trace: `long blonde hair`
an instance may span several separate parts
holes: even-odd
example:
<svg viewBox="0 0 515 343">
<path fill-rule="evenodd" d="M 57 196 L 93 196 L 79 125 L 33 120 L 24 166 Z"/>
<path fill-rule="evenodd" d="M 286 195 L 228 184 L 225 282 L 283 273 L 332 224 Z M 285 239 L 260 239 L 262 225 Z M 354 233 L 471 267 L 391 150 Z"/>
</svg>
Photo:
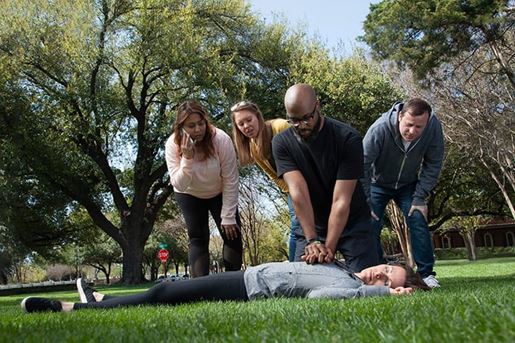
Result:
<svg viewBox="0 0 515 343">
<path fill-rule="evenodd" d="M 246 101 L 242 101 L 231 107 L 232 133 L 239 161 L 241 166 L 246 166 L 254 163 L 256 157 L 260 159 L 269 159 L 271 155 L 272 128 L 270 123 L 265 122 L 262 114 L 257 105 L 251 102 Z M 240 131 L 235 122 L 234 115 L 235 113 L 243 110 L 247 110 L 253 113 L 258 120 L 259 126 L 258 136 L 255 138 L 255 142 L 257 149 L 254 153 L 258 156 L 254 156 L 251 150 L 251 139 L 247 137 Z"/>
</svg>

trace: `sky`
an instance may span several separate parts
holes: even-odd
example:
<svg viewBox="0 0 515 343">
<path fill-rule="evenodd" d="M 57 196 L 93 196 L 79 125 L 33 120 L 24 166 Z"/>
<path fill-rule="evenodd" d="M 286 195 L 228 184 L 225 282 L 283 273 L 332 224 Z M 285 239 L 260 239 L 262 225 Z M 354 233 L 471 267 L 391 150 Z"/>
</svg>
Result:
<svg viewBox="0 0 515 343">
<path fill-rule="evenodd" d="M 381 1 L 377 0 L 370 1 L 366 0 L 246 0 L 251 6 L 253 11 L 259 13 L 259 17 L 264 18 L 266 22 L 270 23 L 282 17 L 286 18 L 290 27 L 296 28 L 299 25 L 306 25 L 306 30 L 311 38 L 316 34 L 336 56 L 343 56 L 350 55 L 353 47 L 358 46 L 364 47 L 364 44 L 356 41 L 357 37 L 363 34 L 362 28 L 362 24 L 368 14 L 370 3 L 377 3 Z"/>
</svg>

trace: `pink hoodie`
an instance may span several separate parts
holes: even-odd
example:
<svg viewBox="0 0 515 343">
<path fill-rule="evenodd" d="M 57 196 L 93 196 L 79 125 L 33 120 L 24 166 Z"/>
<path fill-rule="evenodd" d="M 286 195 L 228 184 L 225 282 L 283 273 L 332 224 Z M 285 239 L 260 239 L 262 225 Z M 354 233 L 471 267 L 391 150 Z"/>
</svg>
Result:
<svg viewBox="0 0 515 343">
<path fill-rule="evenodd" d="M 212 139 L 215 150 L 215 155 L 205 161 L 198 161 L 198 154 L 192 159 L 180 158 L 178 151 L 178 147 L 174 141 L 174 133 L 170 136 L 165 145 L 165 157 L 172 184 L 175 192 L 189 194 L 198 198 L 205 199 L 213 198 L 222 192 L 223 202 L 221 216 L 222 225 L 229 225 L 236 224 L 235 218 L 238 200 L 238 187 L 239 177 L 234 147 L 230 138 L 227 134 L 216 127 L 216 131 Z"/>
</svg>

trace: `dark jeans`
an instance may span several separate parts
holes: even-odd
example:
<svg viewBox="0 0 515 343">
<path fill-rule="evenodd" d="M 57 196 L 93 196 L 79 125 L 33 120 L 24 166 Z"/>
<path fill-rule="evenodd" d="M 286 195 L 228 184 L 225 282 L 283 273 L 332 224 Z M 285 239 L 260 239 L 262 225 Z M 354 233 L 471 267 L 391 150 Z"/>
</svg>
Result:
<svg viewBox="0 0 515 343">
<path fill-rule="evenodd" d="M 291 229 L 290 227 L 289 245 L 288 243 L 289 248 L 288 253 L 289 251 L 288 258 L 291 263 L 295 260 L 296 244 L 296 240 L 295 233 L 299 228 L 300 230 L 300 224 L 296 216 L 291 198 L 292 197 L 288 196 L 288 206 L 290 219 Z"/>
<path fill-rule="evenodd" d="M 241 269 L 243 248 L 242 244 L 241 231 L 236 239 L 229 240 L 221 228 L 222 193 L 211 199 L 201 199 L 188 194 L 180 193 L 175 193 L 175 197 L 183 214 L 187 226 L 189 239 L 189 261 L 192 277 L 204 276 L 209 274 L 209 245 L 210 235 L 208 214 L 211 214 L 223 240 L 223 256 L 224 266 L 226 271 L 233 271 Z M 236 213 L 236 221 L 239 227 L 241 227 L 241 222 L 238 213 Z"/>
<path fill-rule="evenodd" d="M 143 292 L 138 294 L 117 297 L 111 296 L 107 299 L 100 302 L 90 303 L 75 303 L 73 309 L 92 308 L 112 308 L 126 306 L 167 304 L 174 305 L 204 300 L 211 301 L 246 301 L 248 298 L 244 282 L 244 271 L 233 271 L 231 272 L 219 273 L 193 279 L 166 282 L 162 282 Z"/>
<path fill-rule="evenodd" d="M 412 202 L 416 184 L 414 183 L 396 190 L 380 187 L 376 185 L 371 185 L 370 190 L 370 200 L 372 209 L 379 219 L 379 221 L 372 219 L 376 249 L 381 260 L 384 261 L 383 256 L 384 254 L 382 249 L 380 236 L 383 224 L 383 218 L 385 209 L 389 201 L 393 199 L 404 215 L 410 232 L 411 241 L 414 259 L 417 266 L 417 272 L 423 277 L 433 274 L 434 259 L 432 242 L 427 223 L 423 215 L 419 211 L 415 211 L 409 218 L 408 215 Z"/>
<path fill-rule="evenodd" d="M 345 228 L 337 246 L 337 250 L 344 256 L 346 265 L 354 272 L 358 272 L 366 268 L 379 264 L 379 260 L 376 252 L 374 238 L 373 240 L 370 218 L 367 216 L 352 225 Z M 301 257 L 304 253 L 307 242 L 300 226 L 296 233 L 296 246 L 295 261 L 302 261 Z M 319 233 L 320 239 L 325 240 L 325 233 Z"/>
</svg>

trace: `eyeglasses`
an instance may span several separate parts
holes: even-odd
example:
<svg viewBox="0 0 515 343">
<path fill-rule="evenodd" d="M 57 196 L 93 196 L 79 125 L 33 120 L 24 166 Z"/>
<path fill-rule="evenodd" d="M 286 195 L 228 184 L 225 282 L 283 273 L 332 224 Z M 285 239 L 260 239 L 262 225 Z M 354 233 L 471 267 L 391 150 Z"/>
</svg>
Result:
<svg viewBox="0 0 515 343">
<path fill-rule="evenodd" d="M 299 118 L 293 117 L 287 114 L 287 119 L 286 119 L 288 123 L 296 127 L 303 123 L 307 126 L 314 117 L 316 113 L 317 105 L 316 103 L 315 106 L 312 112 L 303 116 L 304 117 Z"/>
<path fill-rule="evenodd" d="M 256 108 L 256 106 L 254 103 L 247 101 L 241 101 L 237 103 L 230 108 L 231 112 L 235 112 L 241 110 L 245 108 Z"/>
</svg>

